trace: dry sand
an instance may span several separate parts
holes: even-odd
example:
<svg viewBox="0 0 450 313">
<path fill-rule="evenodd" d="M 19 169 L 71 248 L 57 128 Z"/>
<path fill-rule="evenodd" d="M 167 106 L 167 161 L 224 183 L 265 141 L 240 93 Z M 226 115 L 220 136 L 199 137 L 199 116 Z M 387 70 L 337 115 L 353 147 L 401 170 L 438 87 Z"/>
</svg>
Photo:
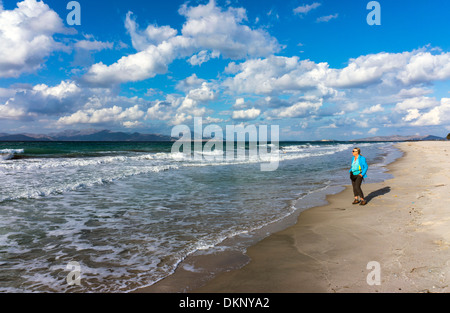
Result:
<svg viewBox="0 0 450 313">
<path fill-rule="evenodd" d="M 397 145 L 405 152 L 405 156 L 388 166 L 394 178 L 381 183 L 362 184 L 368 202 L 366 206 L 352 205 L 353 195 L 350 188 L 336 195 L 328 196 L 328 205 L 313 208 L 301 213 L 295 225 L 268 237 L 248 249 L 247 253 L 251 260 L 248 264 L 240 269 L 222 273 L 194 292 L 266 292 L 271 293 L 294 292 L 450 292 L 450 284 L 450 142 L 405 142 Z M 372 281 L 375 268 L 366 266 L 373 260 L 380 264 L 380 285 L 369 285 L 366 280 Z"/>
</svg>

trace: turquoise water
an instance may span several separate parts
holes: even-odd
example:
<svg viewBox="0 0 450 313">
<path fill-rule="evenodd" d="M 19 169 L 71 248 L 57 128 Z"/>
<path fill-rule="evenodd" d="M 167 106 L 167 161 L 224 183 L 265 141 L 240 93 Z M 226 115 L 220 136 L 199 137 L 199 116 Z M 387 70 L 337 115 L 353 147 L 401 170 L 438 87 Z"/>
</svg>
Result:
<svg viewBox="0 0 450 313">
<path fill-rule="evenodd" d="M 188 255 L 196 251 L 211 251 L 225 239 L 243 235 L 250 236 L 254 231 L 294 213 L 297 207 L 310 207 L 316 199 L 310 195 L 325 193 L 333 187 L 348 184 L 348 170 L 354 143 L 280 142 L 279 165 L 275 171 L 261 171 L 261 160 L 249 158 L 242 160 L 194 160 L 178 153 L 171 154 L 172 142 L 1 142 L 0 147 L 0 255 L 0 292 L 73 292 L 123 292 L 149 285 L 171 274 L 179 263 Z M 388 177 L 383 170 L 384 166 L 400 155 L 391 143 L 358 143 L 370 166 L 368 182 L 380 181 Z M 68 285 L 68 262 L 76 262 L 80 265 L 81 285 Z"/>
</svg>

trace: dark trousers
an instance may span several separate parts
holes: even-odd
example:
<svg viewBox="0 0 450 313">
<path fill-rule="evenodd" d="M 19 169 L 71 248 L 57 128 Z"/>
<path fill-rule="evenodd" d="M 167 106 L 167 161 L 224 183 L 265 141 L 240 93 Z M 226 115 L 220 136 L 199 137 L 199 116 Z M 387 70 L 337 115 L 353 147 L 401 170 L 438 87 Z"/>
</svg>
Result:
<svg viewBox="0 0 450 313">
<path fill-rule="evenodd" d="M 350 176 L 351 182 L 352 180 L 353 192 L 355 197 L 359 196 L 360 198 L 364 198 L 364 196 L 361 186 L 363 178 L 359 175 L 355 175 L 351 174 Z"/>
</svg>

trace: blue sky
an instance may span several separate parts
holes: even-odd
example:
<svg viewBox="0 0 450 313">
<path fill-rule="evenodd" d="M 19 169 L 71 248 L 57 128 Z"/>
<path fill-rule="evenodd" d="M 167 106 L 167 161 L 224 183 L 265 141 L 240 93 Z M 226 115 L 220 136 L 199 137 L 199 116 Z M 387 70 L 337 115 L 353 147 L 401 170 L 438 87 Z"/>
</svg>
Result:
<svg viewBox="0 0 450 313">
<path fill-rule="evenodd" d="M 368 25 L 366 18 L 369 13 L 366 0 L 291 0 L 287 1 L 259 0 L 128 1 L 80 0 L 81 25 L 69 25 L 66 18 L 71 11 L 66 8 L 68 0 L 20 1 L 0 0 L 0 132 L 17 133 L 49 133 L 68 129 L 105 128 L 118 131 L 170 134 L 173 126 L 181 124 L 192 125 L 193 117 L 202 116 L 203 124 L 232 125 L 280 125 L 280 140 L 352 139 L 378 135 L 413 134 L 446 136 L 450 129 L 450 35 L 449 2 L 445 0 L 417 1 L 380 1 L 381 25 Z"/>
</svg>

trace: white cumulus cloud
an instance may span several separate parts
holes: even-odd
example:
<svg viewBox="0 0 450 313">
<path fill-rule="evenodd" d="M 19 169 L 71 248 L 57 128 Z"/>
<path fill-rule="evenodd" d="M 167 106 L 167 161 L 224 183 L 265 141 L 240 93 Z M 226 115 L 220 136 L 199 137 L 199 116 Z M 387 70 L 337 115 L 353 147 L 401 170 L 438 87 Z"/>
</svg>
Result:
<svg viewBox="0 0 450 313">
<path fill-rule="evenodd" d="M 439 101 L 438 101 L 434 98 L 423 96 L 419 97 L 409 98 L 403 101 L 396 104 L 395 109 L 398 111 L 406 111 L 412 109 L 422 109 L 429 108 L 435 106 L 439 104 Z"/>
<path fill-rule="evenodd" d="M 428 111 L 424 113 L 419 113 L 417 109 L 413 109 L 413 111 L 409 111 L 408 115 L 405 119 L 405 121 L 412 121 L 410 125 L 417 126 L 427 126 L 442 125 L 450 122 L 450 98 L 442 98 L 439 104 Z"/>
<path fill-rule="evenodd" d="M 125 25 L 131 36 L 133 45 L 138 50 L 136 54 L 125 56 L 109 66 L 101 62 L 93 65 L 83 78 L 86 82 L 96 85 L 108 86 L 128 82 L 144 80 L 167 72 L 169 65 L 176 59 L 190 56 L 189 62 L 194 65 L 199 65 L 220 55 L 226 58 L 239 59 L 250 57 L 267 56 L 280 50 L 280 46 L 276 39 L 272 37 L 264 30 L 251 28 L 244 24 L 247 18 L 245 9 L 229 7 L 226 11 L 217 6 L 214 0 L 210 0 L 208 4 L 191 7 L 184 3 L 178 12 L 186 18 L 180 35 L 173 29 L 168 26 L 161 27 L 150 25 L 143 31 L 138 29 L 136 22 L 127 14 Z"/>
<path fill-rule="evenodd" d="M 261 110 L 260 109 L 252 108 L 251 109 L 243 110 L 239 110 L 233 111 L 232 116 L 233 119 L 238 120 L 252 120 L 256 118 L 261 114 Z"/>
<path fill-rule="evenodd" d="M 169 26 L 148 25 L 145 30 L 140 30 L 139 26 L 136 22 L 132 17 L 133 12 L 128 12 L 126 16 L 125 25 L 126 28 L 131 37 L 133 47 L 138 51 L 142 51 L 146 49 L 151 45 L 157 45 L 174 37 L 177 35 L 177 31 Z"/>
<path fill-rule="evenodd" d="M 52 52 L 65 48 L 62 44 L 55 41 L 53 35 L 67 32 L 60 17 L 43 2 L 34 0 L 25 0 L 17 3 L 17 7 L 13 10 L 0 10 L 0 77 L 17 77 L 24 73 L 33 72 L 40 68 L 45 60 Z"/>
<path fill-rule="evenodd" d="M 124 122 L 127 126 L 135 125 L 135 122 L 143 117 L 145 113 L 144 111 L 140 110 L 138 105 L 125 109 L 116 105 L 110 108 L 94 109 L 80 110 L 68 116 L 61 117 L 56 123 L 60 125 L 83 124 L 110 123 L 108 122 Z"/>
<path fill-rule="evenodd" d="M 369 114 L 373 113 L 382 112 L 384 111 L 384 108 L 380 105 L 382 104 L 376 104 L 378 105 L 371 106 L 371 107 L 366 109 L 361 112 L 364 114 Z"/>
</svg>

